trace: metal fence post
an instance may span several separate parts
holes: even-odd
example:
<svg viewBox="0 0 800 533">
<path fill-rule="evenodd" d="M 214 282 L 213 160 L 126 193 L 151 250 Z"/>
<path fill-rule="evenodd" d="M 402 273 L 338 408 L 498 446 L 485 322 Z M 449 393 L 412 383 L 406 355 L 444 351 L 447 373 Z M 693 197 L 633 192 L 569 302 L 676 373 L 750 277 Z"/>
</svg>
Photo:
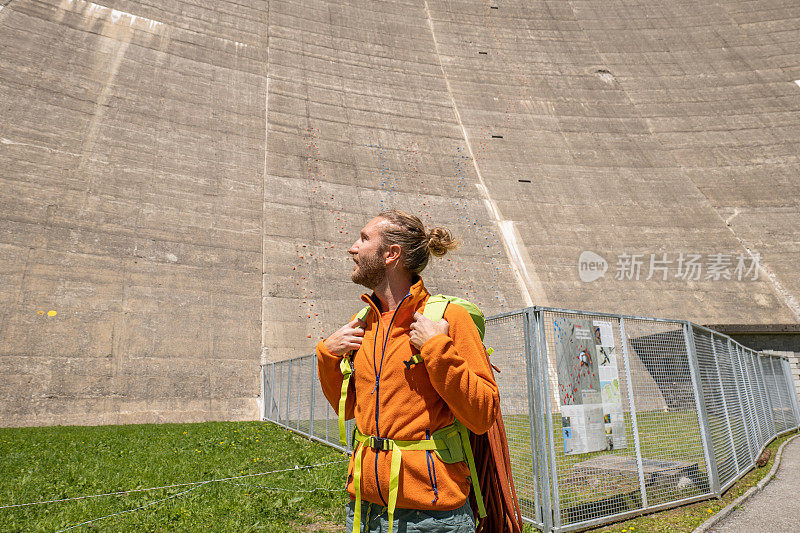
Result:
<svg viewBox="0 0 800 533">
<path fill-rule="evenodd" d="M 270 415 L 270 419 L 277 422 L 279 417 L 278 404 L 278 393 L 276 389 L 276 377 L 277 373 L 276 369 L 277 365 L 274 361 L 271 365 L 271 382 Z"/>
<path fill-rule="evenodd" d="M 283 408 L 284 386 L 283 379 L 285 363 L 281 362 L 276 364 L 276 375 L 278 390 L 276 396 L 276 421 L 281 425 L 283 418 Z"/>
<path fill-rule="evenodd" d="M 724 387 L 721 377 L 719 366 L 718 356 L 715 343 L 715 337 L 713 333 L 710 336 L 710 342 L 718 380 L 723 408 L 725 415 L 725 425 L 727 429 L 729 444 L 733 457 L 737 472 L 739 471 L 738 461 L 730 421 L 730 416 L 725 398 Z"/>
<path fill-rule="evenodd" d="M 792 393 L 792 388 L 789 379 L 791 375 L 786 373 L 786 359 L 779 357 L 776 363 L 780 370 L 783 380 L 784 390 L 787 395 L 785 399 L 788 403 L 785 407 L 784 414 L 784 418 L 786 422 L 786 430 L 788 430 L 794 426 L 793 421 L 793 417 L 794 405 L 791 397 Z"/>
<path fill-rule="evenodd" d="M 752 366 L 752 355 L 747 348 L 743 348 L 743 357 L 748 383 L 749 391 L 753 408 L 754 419 L 756 423 L 755 427 L 756 431 L 756 452 L 759 449 L 764 433 L 762 422 L 760 415 L 760 399 L 758 393 L 757 384 Z"/>
<path fill-rule="evenodd" d="M 736 363 L 734 367 L 734 377 L 740 379 L 736 379 L 736 390 L 740 408 L 740 412 L 744 428 L 749 460 L 746 467 L 741 469 L 740 473 L 748 469 L 755 459 L 751 441 L 750 431 L 751 431 L 748 414 L 750 410 L 749 404 L 745 405 L 746 397 L 743 401 L 744 387 L 745 389 L 744 377 L 739 356 L 738 347 L 734 346 L 730 338 L 727 341 L 728 349 L 732 363 Z"/>
<path fill-rule="evenodd" d="M 304 358 L 298 359 L 299 366 L 297 380 L 297 410 L 296 408 L 297 416 L 297 428 L 300 432 L 301 420 L 301 414 L 300 409 L 302 397 L 303 382 L 302 380 L 305 356 Z"/>
<path fill-rule="evenodd" d="M 756 399 L 753 388 L 751 372 L 748 362 L 748 355 L 744 346 L 740 346 L 740 359 L 743 373 L 745 380 L 745 393 L 749 403 L 751 415 L 751 420 L 753 423 L 751 434 L 753 439 L 753 460 L 756 461 L 759 447 L 759 436 L 761 433 L 761 425 L 757 415 Z"/>
<path fill-rule="evenodd" d="M 279 386 L 276 380 L 277 378 L 277 372 L 276 368 L 277 364 L 274 362 L 272 362 L 270 371 L 271 375 L 270 381 L 271 385 L 270 411 L 270 420 L 277 422 L 278 414 L 276 410 L 278 403 Z"/>
<path fill-rule="evenodd" d="M 265 420 L 266 418 L 267 399 L 266 394 L 266 365 L 260 365 L 261 391 L 261 395 L 262 403 L 260 415 L 261 420 Z"/>
<path fill-rule="evenodd" d="M 265 419 L 270 420 L 272 419 L 272 412 L 274 389 L 274 380 L 273 382 L 274 369 L 273 371 L 274 363 L 268 363 L 265 367 L 265 378 L 267 385 L 265 399 Z"/>
<path fill-rule="evenodd" d="M 775 434 L 775 428 L 771 400 L 769 396 L 769 390 L 767 387 L 766 375 L 761 360 L 760 352 L 754 352 L 754 361 L 753 363 L 757 373 L 762 393 L 761 398 L 762 404 L 764 411 L 765 429 L 767 430 L 763 444 L 770 440 Z"/>
<path fill-rule="evenodd" d="M 316 377 L 317 373 L 316 369 L 317 359 L 315 355 L 311 360 L 309 381 L 310 389 L 310 406 L 309 410 L 310 414 L 309 419 L 309 435 L 314 436 L 315 393 L 316 387 Z"/>
<path fill-rule="evenodd" d="M 773 419 L 775 430 L 775 436 L 783 431 L 779 428 L 779 424 L 783 424 L 782 407 L 782 403 L 777 390 L 778 386 L 777 377 L 775 373 L 771 355 L 766 355 L 762 361 L 763 365 L 767 366 L 772 377 L 772 384 L 773 390 L 771 395 L 769 395 L 772 407 Z"/>
<path fill-rule="evenodd" d="M 543 320 L 543 313 L 539 310 L 540 327 L 539 350 L 540 356 L 539 360 L 543 395 L 546 419 L 544 428 L 546 432 L 544 436 L 545 448 L 549 450 L 550 483 L 552 492 L 551 504 L 553 527 L 560 530 L 561 524 L 561 512 L 558 475 L 554 441 L 554 428 L 552 418 L 551 392 L 549 385 L 549 362 L 548 358 L 546 336 Z"/>
<path fill-rule="evenodd" d="M 781 377 L 783 386 L 787 386 L 786 391 L 788 394 L 786 399 L 788 403 L 784 410 L 784 418 L 786 421 L 786 428 L 787 430 L 794 426 L 793 421 L 794 407 L 791 396 L 786 373 L 785 360 L 783 357 L 777 358 L 777 365 L 780 370 Z"/>
<path fill-rule="evenodd" d="M 755 420 L 755 425 L 753 428 L 755 435 L 755 442 L 756 444 L 754 452 L 758 454 L 758 449 L 760 445 L 764 431 L 761 426 L 761 419 L 758 415 L 758 405 L 755 404 L 758 400 L 756 393 L 756 389 L 753 383 L 754 376 L 750 367 L 750 363 L 753 356 L 742 347 L 741 353 L 742 357 L 742 365 L 747 382 L 747 390 L 753 410 L 753 420 Z"/>
<path fill-rule="evenodd" d="M 534 309 L 529 308 L 525 310 L 524 336 L 529 398 L 528 402 L 530 435 L 533 466 L 537 476 L 539 501 L 537 512 L 545 532 L 551 531 L 553 526 L 553 517 L 549 476 L 547 448 L 545 441 L 545 412 L 542 408 L 547 399 L 543 393 L 542 380 L 539 361 L 541 356 L 540 325 L 538 318 L 538 312 Z M 530 330 L 533 322 L 533 331 Z"/>
<path fill-rule="evenodd" d="M 285 416 L 285 399 L 286 395 L 285 391 L 286 385 L 285 380 L 286 368 L 288 361 L 282 361 L 277 364 L 278 369 L 277 374 L 277 379 L 279 379 L 279 385 L 278 396 L 276 397 L 277 421 L 284 426 L 286 421 Z"/>
<path fill-rule="evenodd" d="M 268 402 L 268 404 L 265 403 L 265 417 L 267 420 L 271 420 L 272 405 L 273 399 L 272 365 L 274 364 L 268 362 L 265 366 L 265 377 L 267 380 L 267 392 L 268 396 L 265 397 L 265 402 Z"/>
<path fill-rule="evenodd" d="M 329 412 L 329 408 L 326 408 L 325 411 L 325 441 L 327 442 L 331 442 L 331 440 L 329 436 L 329 419 L 330 421 Z M 327 401 L 325 398 L 322 402 Z"/>
<path fill-rule="evenodd" d="M 648 506 L 646 487 L 643 468 L 643 463 L 636 411 L 630 366 L 630 361 L 628 351 L 628 346 L 624 323 L 624 319 L 621 316 L 619 320 L 620 331 L 620 335 L 623 351 L 623 358 L 625 366 L 626 381 L 628 390 L 628 396 L 634 440 L 634 443 L 642 504 L 642 508 L 645 510 Z"/>
<path fill-rule="evenodd" d="M 261 367 L 262 391 L 263 407 L 262 405 L 261 420 L 268 420 L 268 399 L 267 395 L 268 383 L 268 378 L 267 374 L 268 370 L 268 364 L 262 364 Z"/>
<path fill-rule="evenodd" d="M 291 420 L 290 415 L 290 404 L 291 382 L 291 375 L 294 364 L 295 359 L 293 359 L 288 362 L 288 368 L 286 371 L 286 392 L 285 399 L 286 403 L 285 414 L 285 423 L 288 428 Z"/>
<path fill-rule="evenodd" d="M 704 449 L 704 454 L 706 462 L 709 481 L 709 488 L 712 493 L 718 496 L 720 493 L 720 485 L 715 456 L 713 447 L 707 410 L 705 404 L 705 399 L 702 395 L 699 367 L 694 339 L 693 329 L 690 322 L 686 322 L 683 329 L 685 342 L 689 364 L 690 374 L 694 392 L 696 406 L 698 413 L 700 423 L 702 444 Z"/>
<path fill-rule="evenodd" d="M 791 402 L 792 404 L 792 409 L 794 417 L 794 423 L 793 427 L 797 427 L 800 426 L 800 401 L 797 394 L 792 377 L 792 367 L 790 361 L 787 359 L 782 360 L 783 365 Z"/>
<path fill-rule="evenodd" d="M 758 416 L 758 410 L 756 393 L 753 379 L 752 370 L 750 364 L 751 357 L 746 347 L 742 346 L 741 351 L 742 363 L 746 379 L 746 390 L 751 405 L 753 425 L 752 432 L 754 439 L 754 460 L 757 459 L 760 444 L 759 441 L 763 432 L 761 421 Z"/>
<path fill-rule="evenodd" d="M 756 359 L 763 386 L 764 393 L 764 397 L 766 401 L 766 412 L 770 426 L 770 431 L 767 441 L 777 435 L 777 428 L 775 420 L 771 394 L 763 361 L 765 357 L 759 352 Z"/>
<path fill-rule="evenodd" d="M 729 349 L 727 337 L 720 339 L 720 351 L 716 353 L 718 357 L 725 357 L 727 348 L 727 360 L 730 365 L 733 391 L 737 397 L 730 400 L 732 401 L 725 404 L 727 420 L 730 428 L 732 448 L 736 466 L 736 479 L 739 473 L 745 471 L 745 464 L 736 445 L 736 437 L 734 425 L 734 417 L 730 415 L 738 399 L 738 384 L 736 378 L 736 372 L 733 357 Z M 739 417 L 741 418 L 743 414 L 741 411 L 741 403 L 737 402 L 740 407 Z M 725 391 L 723 387 L 723 398 Z M 712 339 L 712 347 L 714 343 Z"/>
<path fill-rule="evenodd" d="M 540 329 L 540 341 L 539 348 L 541 356 L 539 360 L 544 400 L 545 422 L 543 440 L 545 444 L 545 449 L 549 451 L 548 455 L 548 461 L 551 491 L 551 507 L 553 527 L 559 530 L 561 526 L 561 512 L 558 476 L 554 439 L 554 428 L 552 418 L 551 394 L 549 384 L 549 364 L 546 339 L 542 313 L 538 314 L 542 322 Z"/>
<path fill-rule="evenodd" d="M 776 389 L 776 393 L 780 406 L 779 410 L 781 418 L 783 421 L 783 431 L 787 430 L 789 425 L 786 419 L 786 406 L 784 405 L 782 396 L 780 393 L 780 384 L 778 380 L 779 378 L 776 371 L 776 366 L 775 361 L 777 358 L 773 356 L 770 356 L 770 361 L 773 375 L 775 379 Z M 783 373 L 781 370 L 781 376 Z"/>
</svg>

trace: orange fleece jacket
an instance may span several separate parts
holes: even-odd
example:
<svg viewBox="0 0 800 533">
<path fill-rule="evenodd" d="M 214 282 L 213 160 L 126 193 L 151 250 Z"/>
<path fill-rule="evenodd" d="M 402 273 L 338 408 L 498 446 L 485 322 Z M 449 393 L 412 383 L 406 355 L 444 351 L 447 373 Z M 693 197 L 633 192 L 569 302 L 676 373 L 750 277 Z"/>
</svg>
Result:
<svg viewBox="0 0 800 533">
<path fill-rule="evenodd" d="M 422 312 L 429 294 L 419 279 L 396 310 L 387 336 L 388 319 L 382 324 L 376 298 L 363 295 L 362 299 L 371 307 L 363 341 L 354 358 L 354 370 L 346 405 L 346 419 L 354 418 L 362 434 L 397 440 L 424 440 L 426 431 L 433 432 L 452 423 L 455 417 L 474 433 L 484 434 L 494 423 L 499 405 L 498 388 L 490 371 L 478 330 L 466 310 L 455 304 L 448 305 L 444 315 L 449 324 L 449 335 L 440 334 L 427 341 L 419 351 L 410 343 L 410 328 L 415 311 Z M 405 451 L 402 455 L 397 506 L 401 508 L 451 510 L 463 505 L 471 489 L 469 469 L 465 462 L 445 464 L 431 451 L 438 494 L 435 499 L 425 451 Z M 361 494 L 363 500 L 386 506 L 389 498 L 390 452 L 365 448 L 363 453 Z M 341 356 L 332 355 L 321 342 L 317 346 L 318 370 L 323 392 L 337 412 L 343 379 L 339 366 Z M 407 369 L 404 362 L 419 352 L 424 361 Z M 353 461 L 351 456 L 347 489 L 353 499 L 355 495 L 352 481 Z"/>
</svg>

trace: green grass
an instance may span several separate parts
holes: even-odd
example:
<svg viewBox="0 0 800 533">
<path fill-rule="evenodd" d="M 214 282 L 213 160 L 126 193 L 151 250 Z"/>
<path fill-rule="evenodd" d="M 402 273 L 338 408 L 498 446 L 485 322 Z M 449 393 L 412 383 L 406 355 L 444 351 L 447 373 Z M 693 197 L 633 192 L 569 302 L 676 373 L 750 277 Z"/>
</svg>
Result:
<svg viewBox="0 0 800 533">
<path fill-rule="evenodd" d="M 340 531 L 347 497 L 342 489 L 346 471 L 346 457 L 339 452 L 264 422 L 214 423 L 0 429 L 0 506 L 151 487 L 287 469 L 291 471 L 203 485 L 183 495 L 143 509 L 98 521 L 69 531 L 217 531 L 221 532 Z M 192 485 L 120 495 L 0 510 L 0 530 L 5 531 L 56 531 L 91 519 L 137 507 L 188 490 Z M 294 470 L 294 467 L 334 461 L 338 463 L 311 469 Z"/>
<path fill-rule="evenodd" d="M 185 494 L 141 509 L 81 526 L 69 531 L 182 531 L 267 532 L 300 531 L 341 532 L 347 496 L 342 488 L 346 470 L 345 455 L 266 422 L 222 422 L 218 423 L 0 429 L 0 506 L 120 491 L 288 469 L 290 471 L 202 485 Z M 131 509 L 190 490 L 195 485 L 0 510 L 0 531 L 55 531 L 99 517 Z M 599 532 L 644 531 L 671 533 L 689 531 L 754 485 L 768 472 L 778 446 L 789 436 L 784 436 L 769 445 L 773 456 L 768 466 L 749 472 L 721 497 L 600 528 Z M 685 413 L 652 413 L 638 416 L 644 456 L 679 459 L 699 445 Z M 511 441 L 530 442 L 524 420 L 508 417 L 506 423 Z M 598 454 L 567 456 L 557 454 L 558 474 L 567 478 L 574 464 Z M 594 496 L 575 489 L 568 501 Z M 294 469 L 298 466 L 337 462 L 312 469 Z M 603 453 L 632 453 L 633 440 L 629 440 L 629 449 Z"/>
</svg>

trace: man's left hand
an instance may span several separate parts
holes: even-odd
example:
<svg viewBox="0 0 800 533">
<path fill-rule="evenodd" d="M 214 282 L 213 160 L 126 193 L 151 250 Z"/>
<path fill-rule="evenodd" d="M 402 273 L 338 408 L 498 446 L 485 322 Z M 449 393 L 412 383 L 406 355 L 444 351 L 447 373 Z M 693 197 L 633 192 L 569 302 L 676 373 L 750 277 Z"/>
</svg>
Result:
<svg viewBox="0 0 800 533">
<path fill-rule="evenodd" d="M 422 345 L 427 341 L 436 335 L 443 334 L 447 335 L 449 332 L 449 323 L 444 319 L 435 322 L 424 316 L 419 312 L 415 312 L 414 317 L 415 321 L 411 325 L 410 341 L 417 349 L 421 349 Z"/>
</svg>

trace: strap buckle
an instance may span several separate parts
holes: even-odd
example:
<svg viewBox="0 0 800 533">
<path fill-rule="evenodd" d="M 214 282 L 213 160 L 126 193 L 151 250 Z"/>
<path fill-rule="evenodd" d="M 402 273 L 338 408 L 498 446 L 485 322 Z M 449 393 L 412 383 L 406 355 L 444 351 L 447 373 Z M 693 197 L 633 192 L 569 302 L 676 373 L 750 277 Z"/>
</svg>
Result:
<svg viewBox="0 0 800 533">
<path fill-rule="evenodd" d="M 412 366 L 418 364 L 422 362 L 422 358 L 418 353 L 417 355 L 413 355 L 410 359 L 406 360 L 403 361 L 408 371 L 409 370 L 410 370 Z"/>
<path fill-rule="evenodd" d="M 385 451 L 391 450 L 390 439 L 371 436 L 367 442 L 368 446 L 376 450 Z"/>
</svg>

